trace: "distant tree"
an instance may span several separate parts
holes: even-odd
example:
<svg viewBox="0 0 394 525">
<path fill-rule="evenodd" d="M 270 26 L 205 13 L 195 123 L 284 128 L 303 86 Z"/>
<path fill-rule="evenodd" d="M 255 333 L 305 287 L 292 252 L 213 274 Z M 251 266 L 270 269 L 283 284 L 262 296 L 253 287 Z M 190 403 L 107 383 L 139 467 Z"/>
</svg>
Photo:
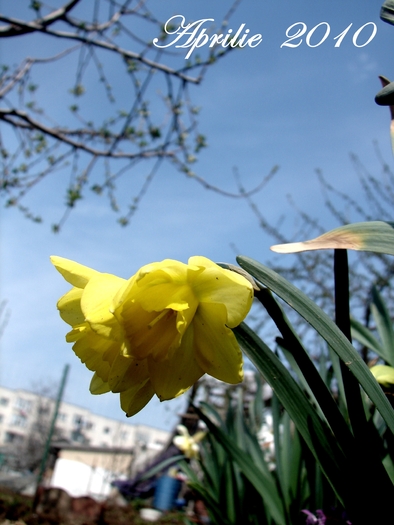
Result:
<svg viewBox="0 0 394 525">
<path fill-rule="evenodd" d="M 7 302 L 6 300 L 2 300 L 1 302 L 0 300 L 0 340 L 8 323 L 11 313 L 9 308 L 7 308 Z"/>
<path fill-rule="evenodd" d="M 36 413 L 35 418 L 27 436 L 22 446 L 22 452 L 21 459 L 24 468 L 33 472 L 39 468 L 43 456 L 53 413 L 53 407 L 54 403 L 49 399 L 41 395 L 36 406 Z M 64 437 L 60 429 L 55 427 L 53 441 L 64 439 Z"/>
<path fill-rule="evenodd" d="M 17 443 L 14 453 L 16 460 L 16 467 L 21 470 L 37 471 L 41 463 L 44 453 L 49 431 L 52 421 L 55 403 L 56 391 L 56 386 L 49 383 L 45 385 L 38 385 L 33 388 L 37 397 L 32 402 L 28 412 L 25 416 L 29 422 L 25 437 Z M 55 426 L 52 441 L 67 440 L 59 428 Z"/>
<path fill-rule="evenodd" d="M 41 217 L 23 203 L 25 195 L 40 182 L 60 171 L 67 174 L 65 212 L 53 229 L 58 231 L 71 210 L 89 189 L 96 194 L 106 194 L 113 210 L 120 211 L 116 188 L 121 177 L 128 177 L 127 195 L 131 195 L 127 208 L 118 219 L 120 224 L 127 225 L 164 160 L 170 161 L 183 173 L 210 189 L 220 190 L 192 172 L 191 167 L 201 149 L 206 146 L 206 138 L 198 129 L 197 117 L 199 109 L 193 105 L 188 87 L 201 84 L 209 67 L 234 48 L 218 46 L 205 46 L 185 60 L 185 48 L 178 54 L 174 48 L 160 49 L 153 44 L 154 37 L 164 44 L 168 36 L 162 23 L 149 8 L 149 0 L 64 0 L 59 7 L 52 8 L 40 1 L 30 0 L 29 9 L 21 1 L 3 5 L 3 11 L 26 14 L 23 20 L 16 16 L 0 14 L 0 37 L 3 41 L 23 38 L 27 56 L 18 64 L 4 63 L 0 65 L 0 156 L 1 160 L 0 195 L 5 196 L 6 206 L 18 207 L 26 217 L 39 222 Z M 216 33 L 224 28 L 240 0 L 234 0 Z M 137 177 L 136 165 L 144 160 L 145 175 Z M 59 75 L 63 70 L 73 72 L 66 83 Z M 55 97 L 61 107 L 54 111 L 49 100 Z"/>
<path fill-rule="evenodd" d="M 354 222 L 377 220 L 394 221 L 394 171 L 383 159 L 377 146 L 375 146 L 376 154 L 380 168 L 380 173 L 372 175 L 357 156 L 351 153 L 351 160 L 358 179 L 358 183 L 351 194 L 344 193 L 330 183 L 320 170 L 315 171 L 320 183 L 325 208 L 333 217 L 336 224 L 328 226 L 323 216 L 315 216 L 297 206 L 292 197 L 288 196 L 289 205 L 285 216 L 281 215 L 276 222 L 270 221 L 265 215 L 257 199 L 253 199 L 250 195 L 245 195 L 245 200 L 256 218 L 261 229 L 272 238 L 272 245 L 306 240 L 314 238 L 336 227 Z M 322 309 L 334 316 L 333 259 L 333 250 L 319 250 L 287 255 L 273 255 L 265 263 L 308 294 Z M 350 289 L 352 312 L 362 322 L 368 325 L 370 321 L 370 313 L 369 306 L 373 284 L 382 293 L 394 317 L 394 290 L 393 286 L 394 262 L 392 256 L 368 252 L 358 252 L 350 256 Z M 262 318 L 260 310 L 256 319 L 261 330 L 265 330 L 267 326 L 267 318 Z M 244 191 L 238 175 L 239 192 Z M 304 324 L 304 336 L 310 329 Z M 300 328 L 299 319 L 293 318 Z M 321 351 L 315 346 L 316 355 Z M 289 213 L 289 209 L 293 209 L 293 214 Z M 289 228 L 289 219 L 293 222 Z"/>
<path fill-rule="evenodd" d="M 383 158 L 376 143 L 375 149 L 381 173 L 377 175 L 370 173 L 355 154 L 351 154 L 351 161 L 358 177 L 358 186 L 349 194 L 342 192 L 327 181 L 321 170 L 315 170 L 324 196 L 324 205 L 336 222 L 337 227 L 351 223 L 378 220 L 394 222 L 394 172 Z M 369 252 L 358 252 L 351 260 L 349 271 L 349 286 L 352 316 L 357 316 L 369 327 L 371 314 L 370 308 L 372 289 L 375 286 L 384 298 L 394 321 L 394 288 L 392 284 L 394 272 L 394 259 L 388 255 Z M 301 252 L 290 258 L 272 257 L 267 264 L 307 293 L 322 309 L 334 316 L 333 251 L 319 251 Z M 312 239 L 334 228 L 325 226 L 321 216 L 317 217 L 302 209 L 297 208 L 291 196 L 288 196 L 289 205 L 295 210 L 295 222 L 298 226 L 291 236 L 285 233 L 284 216 L 281 216 L 275 224 L 267 220 L 258 204 L 252 199 L 250 194 L 245 194 L 244 198 L 257 219 L 262 230 L 273 238 L 275 245 Z M 390 131 L 392 146 L 394 143 L 393 127 L 394 123 L 394 83 L 383 76 L 379 76 L 383 88 L 375 97 L 376 104 L 389 107 L 391 119 Z M 394 26 L 392 0 L 386 0 L 380 9 L 380 19 Z M 368 349 L 362 348 L 363 358 L 368 361 Z M 240 194 L 244 191 L 239 177 L 236 172 Z M 260 322 L 260 328 L 264 327 L 265 319 Z M 305 332 L 309 333 L 309 327 L 304 325 Z"/>
</svg>

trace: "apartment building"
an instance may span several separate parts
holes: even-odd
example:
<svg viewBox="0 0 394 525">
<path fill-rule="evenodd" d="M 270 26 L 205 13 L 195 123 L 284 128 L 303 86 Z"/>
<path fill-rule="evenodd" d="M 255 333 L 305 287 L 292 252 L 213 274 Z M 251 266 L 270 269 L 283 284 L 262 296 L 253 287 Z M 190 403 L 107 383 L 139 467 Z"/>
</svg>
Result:
<svg viewBox="0 0 394 525">
<path fill-rule="evenodd" d="M 170 436 L 170 432 L 143 425 L 134 425 L 126 421 L 122 422 L 117 420 L 97 415 L 82 407 L 62 402 L 59 408 L 55 434 L 53 439 L 75 445 L 116 448 L 161 450 L 166 444 Z M 55 400 L 21 389 L 14 390 L 0 387 L 0 446 L 9 445 L 21 445 L 28 437 L 35 433 L 48 431 L 55 407 Z"/>
<path fill-rule="evenodd" d="M 51 452 L 45 475 L 44 484 L 63 489 L 73 496 L 89 495 L 99 500 L 108 497 L 112 489 L 111 483 L 115 480 L 131 478 L 149 465 L 151 461 L 167 444 L 171 436 L 170 432 L 148 426 L 121 421 L 97 415 L 80 406 L 62 402 L 59 407 L 55 430 L 52 437 Z M 0 472 L 4 484 L 10 483 L 19 490 L 30 490 L 29 471 L 37 472 L 42 459 L 45 445 L 53 417 L 56 403 L 53 399 L 21 389 L 14 390 L 0 387 Z M 14 478 L 14 473 L 19 473 L 23 478 Z"/>
</svg>

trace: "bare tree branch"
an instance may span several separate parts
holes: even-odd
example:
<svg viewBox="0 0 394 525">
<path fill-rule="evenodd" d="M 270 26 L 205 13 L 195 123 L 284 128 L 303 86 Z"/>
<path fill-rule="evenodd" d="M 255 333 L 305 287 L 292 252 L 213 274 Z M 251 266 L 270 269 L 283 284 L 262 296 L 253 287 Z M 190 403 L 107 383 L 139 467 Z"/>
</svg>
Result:
<svg viewBox="0 0 394 525">
<path fill-rule="evenodd" d="M 9 25 L 0 27 L 0 37 L 12 37 L 40 30 L 42 31 L 50 25 L 59 20 L 64 19 L 65 15 L 78 4 L 81 0 L 71 0 L 62 7 L 53 11 L 48 15 L 33 22 L 27 22 L 9 17 L 5 17 L 0 14 L 0 21 L 5 22 Z"/>
<path fill-rule="evenodd" d="M 69 138 L 69 135 L 79 135 L 86 140 L 86 136 L 99 136 L 101 132 L 93 130 L 86 130 L 82 129 L 69 131 L 65 129 L 51 128 L 42 124 L 34 119 L 26 113 L 21 111 L 12 109 L 10 110 L 0 109 L 0 119 L 6 122 L 16 128 L 22 128 L 30 130 L 38 130 L 66 144 L 96 156 L 100 156 L 116 158 L 125 158 L 129 159 L 136 158 L 146 158 L 166 156 L 170 157 L 174 155 L 163 150 L 145 150 L 134 154 L 130 153 L 117 151 L 115 152 L 110 149 L 100 150 L 89 147 L 83 140 L 77 141 Z M 118 140 L 122 135 L 113 135 L 109 134 L 108 138 Z"/>
<path fill-rule="evenodd" d="M 324 205 L 336 222 L 338 226 L 352 222 L 376 220 L 392 220 L 392 212 L 394 205 L 394 174 L 376 148 L 381 173 L 377 175 L 370 173 L 356 155 L 351 154 L 351 161 L 358 177 L 359 191 L 354 191 L 357 200 L 328 182 L 320 169 L 316 172 L 322 191 Z M 305 292 L 325 311 L 334 315 L 333 278 L 333 255 L 329 250 L 305 252 L 279 259 L 275 255 L 265 263 Z M 392 284 L 394 273 L 394 262 L 391 256 L 369 252 L 357 252 L 350 265 L 350 290 L 352 313 L 362 321 L 367 317 L 372 286 L 376 286 L 384 297 L 394 318 L 394 289 Z M 316 217 L 298 208 L 289 196 L 289 204 L 294 211 L 293 216 L 294 226 L 291 234 L 286 233 L 281 218 L 277 225 L 264 216 L 258 203 L 249 195 L 245 194 L 245 200 L 262 230 L 272 238 L 274 243 L 284 243 L 312 239 L 333 228 L 324 224 L 321 217 Z M 312 337 L 309 327 L 303 324 L 290 308 L 287 313 L 305 337 Z M 265 316 L 258 328 L 265 331 L 267 320 Z M 242 191 L 242 185 L 239 180 L 239 190 Z M 312 342 L 316 349 L 316 340 Z"/>
<path fill-rule="evenodd" d="M 198 130 L 198 108 L 194 107 L 187 86 L 200 84 L 209 68 L 231 50 L 218 46 L 199 51 L 201 56 L 185 61 L 184 57 L 170 51 L 156 48 L 152 43 L 152 34 L 161 41 L 165 41 L 164 21 L 158 21 L 148 8 L 149 0 L 96 0 L 93 4 L 88 0 L 68 0 L 58 9 L 51 9 L 40 2 L 32 2 L 33 18 L 0 14 L 0 33 L 5 45 L 15 37 L 24 39 L 30 55 L 17 58 L 19 65 L 0 64 L 0 196 L 5 197 L 6 206 L 17 206 L 26 217 L 36 221 L 42 220 L 23 203 L 27 194 L 45 178 L 60 170 L 70 172 L 70 181 L 65 187 L 67 208 L 59 223 L 53 226 L 55 232 L 89 188 L 97 195 L 106 193 L 112 209 L 117 213 L 121 210 L 116 194 L 116 182 L 126 175 L 130 180 L 132 198 L 127 210 L 117 221 L 126 225 L 139 206 L 163 161 L 171 161 L 184 176 L 192 178 L 206 189 L 231 197 L 238 197 L 242 195 L 216 186 L 191 170 L 199 152 L 207 145 L 205 136 Z M 62 71 L 64 63 L 70 72 L 70 85 L 56 84 L 56 98 L 64 104 L 61 114 L 48 103 L 47 84 Z M 149 174 L 138 188 L 131 182 L 137 162 L 150 162 Z M 223 30 L 241 0 L 233 0 L 219 30 Z M 56 53 L 45 56 L 47 49 L 54 49 L 45 42 L 56 39 Z M 93 95 L 97 111 L 92 111 L 89 101 Z M 38 41 L 41 57 L 33 56 Z M 259 185 L 246 194 L 254 194 L 263 185 Z M 89 96 L 85 94 L 87 85 L 90 89 Z M 7 6 L 9 13 L 15 7 Z"/>
</svg>

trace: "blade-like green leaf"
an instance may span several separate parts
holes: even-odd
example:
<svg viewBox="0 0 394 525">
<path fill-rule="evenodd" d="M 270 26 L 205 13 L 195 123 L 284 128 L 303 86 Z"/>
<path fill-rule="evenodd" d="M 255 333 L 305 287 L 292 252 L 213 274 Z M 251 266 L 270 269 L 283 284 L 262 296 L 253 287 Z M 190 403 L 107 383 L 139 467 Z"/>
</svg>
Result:
<svg viewBox="0 0 394 525">
<path fill-rule="evenodd" d="M 282 443 L 281 450 L 283 457 L 282 463 L 284 472 L 285 490 L 290 497 L 290 504 L 295 495 L 300 492 L 301 487 L 300 486 L 303 466 L 302 457 L 302 450 L 299 433 L 298 432 L 290 418 L 288 412 L 284 412 L 282 419 L 282 426 L 283 430 L 282 437 Z"/>
<path fill-rule="evenodd" d="M 286 525 L 283 503 L 280 496 L 274 479 L 272 475 L 269 471 L 265 472 L 259 469 L 248 453 L 242 450 L 219 428 L 201 411 L 197 410 L 200 416 L 206 424 L 209 430 L 238 465 L 247 479 L 250 481 L 263 498 L 268 510 L 272 516 L 277 525 Z"/>
<path fill-rule="evenodd" d="M 296 373 L 301 386 L 308 394 L 311 400 L 315 405 L 319 412 L 319 416 L 324 417 L 324 415 L 317 400 L 316 399 L 314 394 L 308 382 L 294 357 L 293 352 L 289 351 L 279 338 L 277 338 L 277 342 L 280 348 L 281 349 L 286 360 L 289 364 L 292 370 Z"/>
<path fill-rule="evenodd" d="M 321 466 L 327 477 L 330 481 L 339 498 L 342 500 L 346 487 L 343 482 L 348 465 L 342 451 L 334 440 L 328 426 L 324 424 L 294 379 L 286 368 L 276 356 L 260 338 L 243 323 L 233 330 L 245 354 L 246 354 L 273 389 L 278 398 L 288 412 L 308 446 Z M 316 449 L 319 443 L 319 450 Z"/>
<path fill-rule="evenodd" d="M 370 349 L 380 357 L 386 361 L 385 351 L 378 340 L 374 336 L 370 330 L 361 323 L 355 319 L 351 317 L 351 333 L 353 338 L 363 345 Z"/>
<path fill-rule="evenodd" d="M 346 401 L 344 389 L 340 364 L 340 360 L 338 356 L 332 349 L 329 345 L 328 350 L 331 363 L 333 371 L 333 374 L 336 380 L 337 384 L 339 399 L 339 408 L 341 412 L 344 416 L 347 421 L 348 419 Z"/>
<path fill-rule="evenodd" d="M 362 387 L 378 409 L 390 429 L 394 434 L 394 412 L 380 387 L 363 361 L 352 345 L 326 313 L 321 310 L 312 300 L 288 281 L 272 270 L 258 262 L 246 257 L 238 257 L 237 260 L 241 267 L 247 271 L 256 279 L 266 286 L 285 301 L 305 319 L 322 337 L 338 355 L 357 379 Z"/>
<path fill-rule="evenodd" d="M 372 299 L 371 310 L 376 323 L 377 328 L 382 344 L 385 356 L 384 358 L 390 365 L 394 366 L 394 337 L 393 324 L 388 310 L 381 295 L 379 293 L 375 285 L 372 290 Z"/>
<path fill-rule="evenodd" d="M 167 459 L 155 466 L 150 469 L 141 476 L 141 480 L 145 480 L 150 478 L 163 471 L 169 467 L 170 466 L 176 463 L 185 458 L 186 457 L 182 454 L 183 455 L 177 455 Z"/>
<path fill-rule="evenodd" d="M 249 406 L 249 416 L 251 429 L 252 429 L 256 435 L 261 428 L 264 422 L 264 405 L 263 398 L 262 385 L 260 377 L 257 371 L 255 375 L 256 389 L 256 393 L 250 401 Z"/>
<path fill-rule="evenodd" d="M 384 21 L 390 24 L 394 25 L 394 4 L 393 0 L 385 0 L 381 8 L 380 14 L 380 18 Z"/>
<path fill-rule="evenodd" d="M 391 457 L 387 454 L 384 459 L 383 462 L 384 467 L 385 467 L 387 472 L 391 479 L 393 484 L 394 484 L 394 464 Z"/>
<path fill-rule="evenodd" d="M 220 490 L 220 484 L 221 480 L 220 476 L 222 465 L 225 459 L 223 456 L 223 449 L 216 444 L 208 434 L 201 444 L 201 459 L 200 463 L 204 476 L 205 484 L 211 488 L 213 494 L 219 494 Z"/>
<path fill-rule="evenodd" d="M 202 497 L 206 504 L 209 514 L 210 514 L 214 524 L 219 525 L 232 525 L 230 521 L 223 514 L 221 510 L 219 502 L 213 496 L 212 491 L 201 482 L 198 477 L 194 471 L 186 462 L 179 463 L 179 465 L 188 478 L 188 486 L 194 490 Z"/>
<path fill-rule="evenodd" d="M 233 466 L 235 466 L 233 462 L 227 461 L 224 466 L 224 468 L 221 473 L 222 477 L 220 501 L 226 501 L 226 511 L 230 522 L 234 524 L 236 523 L 237 516 L 236 501 L 234 494 L 238 492 L 237 489 L 236 477 Z"/>
<path fill-rule="evenodd" d="M 393 487 L 387 475 L 380 462 L 376 464 L 368 460 L 368 449 L 361 449 L 357 441 L 354 450 L 347 451 L 345 458 L 339 444 L 334 440 L 330 430 L 319 418 L 314 408 L 309 402 L 289 372 L 279 360 L 255 333 L 242 323 L 234 332 L 244 352 L 248 356 L 272 387 L 283 405 L 288 412 L 341 502 L 353 516 L 356 523 L 373 523 L 373 518 L 378 516 L 383 524 L 391 511 L 391 505 L 386 503 L 392 501 L 393 493 Z M 380 493 L 383 500 L 377 508 L 376 504 L 360 506 L 360 496 L 367 499 L 368 494 L 374 492 L 376 499 Z M 368 464 L 368 469 L 363 468 L 366 460 Z M 362 520 L 367 516 L 367 521 Z"/>
<path fill-rule="evenodd" d="M 394 255 L 394 223 L 381 221 L 372 221 L 370 222 L 361 222 L 343 226 L 330 231 L 314 239 L 300 242 L 275 245 L 271 247 L 272 251 L 280 253 L 293 253 L 312 250 L 329 249 L 349 249 L 361 251 L 369 251 Z"/>
<path fill-rule="evenodd" d="M 281 333 L 283 337 L 279 341 L 280 345 L 288 350 L 288 353 L 293 355 L 289 362 L 295 365 L 294 371 L 299 371 L 303 378 L 303 382 L 307 385 L 307 389 L 319 407 L 337 439 L 340 440 L 343 450 L 348 447 L 353 448 L 352 437 L 350 430 L 339 411 L 338 407 L 333 398 L 331 393 L 308 353 L 304 348 L 299 338 L 284 312 L 270 290 L 265 287 L 255 292 L 255 296 L 263 305 Z"/>
</svg>

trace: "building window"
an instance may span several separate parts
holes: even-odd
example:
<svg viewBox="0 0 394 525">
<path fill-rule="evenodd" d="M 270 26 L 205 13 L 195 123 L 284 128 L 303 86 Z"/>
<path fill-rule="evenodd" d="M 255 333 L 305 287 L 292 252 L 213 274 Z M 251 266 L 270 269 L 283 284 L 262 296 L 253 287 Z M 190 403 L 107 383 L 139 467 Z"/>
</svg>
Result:
<svg viewBox="0 0 394 525">
<path fill-rule="evenodd" d="M 38 411 L 39 415 L 49 415 L 50 411 L 50 407 L 48 406 L 39 406 Z"/>
<path fill-rule="evenodd" d="M 16 413 L 11 416 L 11 425 L 19 427 L 24 428 L 27 426 L 28 419 L 27 414 L 25 414 L 21 412 L 22 413 Z"/>
<path fill-rule="evenodd" d="M 136 434 L 136 438 L 137 442 L 142 443 L 148 443 L 149 439 L 149 437 L 147 433 L 143 432 L 137 432 Z"/>
<path fill-rule="evenodd" d="M 88 445 L 90 442 L 90 440 L 85 437 L 83 433 L 79 430 L 73 430 L 71 434 L 71 439 L 74 443 L 75 442 L 85 445 Z"/>
<path fill-rule="evenodd" d="M 108 427 L 104 427 L 103 432 L 105 434 L 109 434 L 110 432 L 110 428 Z"/>
<path fill-rule="evenodd" d="M 75 424 L 81 426 L 82 426 L 83 420 L 83 416 L 76 414 L 75 414 L 73 418 L 74 425 Z"/>
<path fill-rule="evenodd" d="M 16 408 L 23 410 L 30 410 L 32 406 L 32 402 L 33 401 L 18 397 L 16 400 L 15 404 Z"/>
<path fill-rule="evenodd" d="M 13 444 L 21 443 L 23 440 L 23 436 L 20 436 L 22 435 L 11 432 L 6 432 L 5 435 L 5 442 L 8 443 L 15 443 Z"/>
<path fill-rule="evenodd" d="M 0 414 L 0 422 L 1 424 L 4 420 L 4 415 L 2 414 Z"/>
<path fill-rule="evenodd" d="M 66 415 L 64 412 L 59 412 L 57 417 L 58 419 L 58 421 L 64 421 L 62 422 L 66 421 L 67 417 L 67 413 Z"/>
<path fill-rule="evenodd" d="M 84 423 L 86 424 L 84 425 L 87 430 L 92 430 L 94 426 L 92 422 L 88 421 Z"/>
<path fill-rule="evenodd" d="M 9 403 L 9 399 L 5 397 L 0 397 L 0 405 L 3 406 L 7 406 Z"/>
</svg>

